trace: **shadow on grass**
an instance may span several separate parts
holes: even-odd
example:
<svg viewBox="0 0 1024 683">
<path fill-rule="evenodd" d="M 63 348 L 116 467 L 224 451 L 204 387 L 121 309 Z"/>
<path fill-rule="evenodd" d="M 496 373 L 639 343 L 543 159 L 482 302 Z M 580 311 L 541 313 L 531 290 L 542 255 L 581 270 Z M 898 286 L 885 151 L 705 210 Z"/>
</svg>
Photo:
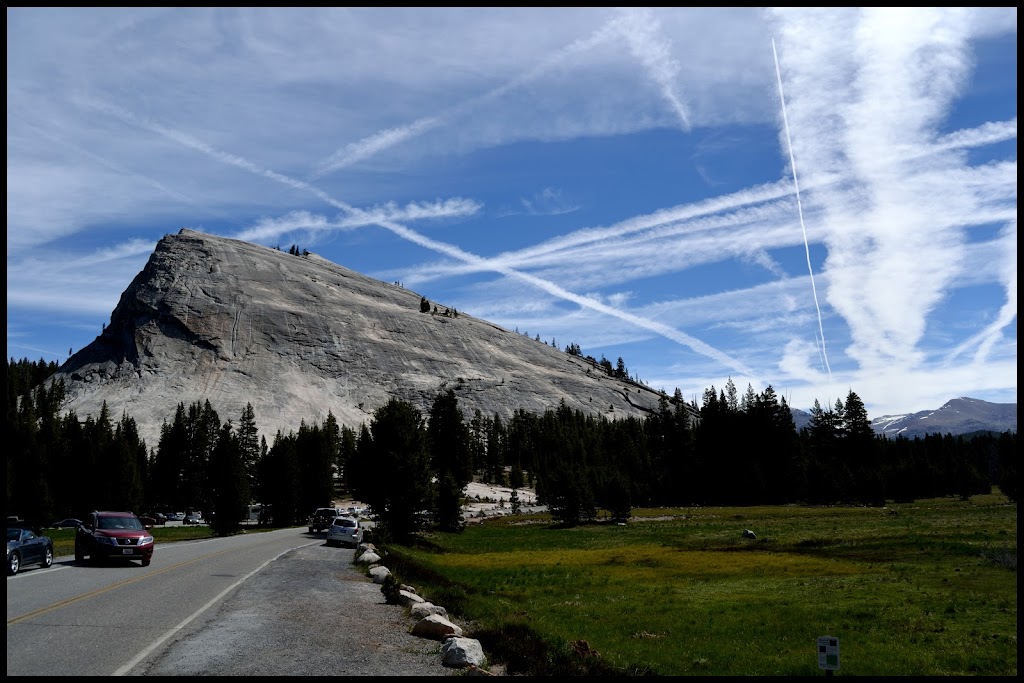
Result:
<svg viewBox="0 0 1024 683">
<path fill-rule="evenodd" d="M 566 643 L 543 637 L 511 615 L 508 621 L 487 625 L 479 624 L 465 635 L 479 641 L 491 664 L 502 664 L 507 675 L 550 676 L 621 676 L 656 675 L 653 671 L 632 672 L 608 665 L 584 640 Z M 402 583 L 414 585 L 420 583 L 430 586 L 430 602 L 443 606 L 451 614 L 465 617 L 471 590 L 420 564 L 402 552 L 400 548 L 391 547 L 386 550 L 389 570 Z M 426 540 L 420 539 L 414 543 L 417 547 L 426 550 L 438 548 Z"/>
<path fill-rule="evenodd" d="M 586 641 L 578 641 L 569 644 L 561 643 L 542 637 L 526 625 L 519 623 L 506 623 L 493 627 L 486 627 L 473 632 L 473 637 L 478 640 L 490 659 L 505 666 L 507 675 L 548 676 L 605 676 L 656 675 L 653 671 L 629 672 L 606 664 L 598 653 L 590 648 Z"/>
</svg>

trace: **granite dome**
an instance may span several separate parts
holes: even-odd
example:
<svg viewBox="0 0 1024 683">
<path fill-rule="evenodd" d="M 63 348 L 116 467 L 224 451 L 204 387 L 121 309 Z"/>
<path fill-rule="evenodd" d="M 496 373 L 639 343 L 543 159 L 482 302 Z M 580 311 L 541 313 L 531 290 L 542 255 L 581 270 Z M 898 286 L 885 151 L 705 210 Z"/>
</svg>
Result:
<svg viewBox="0 0 1024 683">
<path fill-rule="evenodd" d="M 143 270 L 124 291 L 108 325 L 94 341 L 67 360 L 54 377 L 64 379 L 68 393 L 64 410 L 73 410 L 81 418 L 98 415 L 105 401 L 113 420 L 126 413 L 135 420 L 148 446 L 156 447 L 162 423 L 171 421 L 178 403 L 210 402 L 222 421 L 237 422 L 247 403 L 252 404 L 260 431 L 271 444 L 275 434 L 298 430 L 301 422 L 321 423 L 330 411 L 341 424 L 356 428 L 370 420 L 374 411 L 393 397 L 412 402 L 426 416 L 437 393 L 452 388 L 467 420 L 479 409 L 483 415 L 507 418 L 519 409 L 538 414 L 564 403 L 568 408 L 606 417 L 643 416 L 656 409 L 661 393 L 627 379 L 613 378 L 590 361 L 480 319 L 392 283 L 378 281 L 311 254 L 298 254 L 185 229 L 161 239 Z M 425 298 L 430 310 L 420 311 Z"/>
</svg>

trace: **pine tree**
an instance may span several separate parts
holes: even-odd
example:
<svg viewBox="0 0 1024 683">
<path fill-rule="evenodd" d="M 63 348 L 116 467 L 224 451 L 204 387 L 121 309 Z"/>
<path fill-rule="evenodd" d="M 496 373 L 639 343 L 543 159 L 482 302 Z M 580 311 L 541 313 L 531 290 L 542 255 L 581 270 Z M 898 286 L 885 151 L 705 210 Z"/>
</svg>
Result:
<svg viewBox="0 0 1024 683">
<path fill-rule="evenodd" d="M 847 437 L 857 439 L 874 439 L 874 433 L 864 405 L 859 396 L 850 389 L 845 405 L 844 426 Z"/>
<path fill-rule="evenodd" d="M 850 389 L 843 410 L 843 440 L 841 446 L 844 462 L 852 474 L 854 497 L 864 503 L 883 506 L 886 498 L 884 475 L 880 453 L 881 446 L 878 444 L 864 405 L 859 396 Z"/>
<path fill-rule="evenodd" d="M 749 383 L 740 403 L 740 408 L 743 412 L 747 412 L 753 409 L 756 401 L 756 395 L 751 384 Z"/>
<path fill-rule="evenodd" d="M 327 463 L 328 478 L 331 483 L 332 493 L 334 497 L 340 496 L 342 485 L 340 464 L 341 450 L 341 427 L 330 409 L 319 433 Z"/>
<path fill-rule="evenodd" d="M 95 465 L 88 474 L 88 479 L 84 484 L 92 488 L 94 509 L 129 509 L 118 488 L 119 482 L 107 475 L 116 465 L 112 456 L 113 426 L 110 419 L 109 408 L 104 400 L 99 414 L 95 419 L 91 417 L 87 418 L 84 427 L 85 437 L 89 445 L 90 459 Z"/>
<path fill-rule="evenodd" d="M 116 485 L 120 490 L 119 497 L 123 505 L 117 509 L 125 509 L 142 513 L 145 503 L 144 481 L 147 468 L 147 455 L 145 443 L 140 437 L 135 420 L 124 412 L 121 419 L 117 424 L 110 445 L 110 460 L 114 464 L 110 474 L 116 481 Z"/>
<path fill-rule="evenodd" d="M 371 453 L 372 443 L 372 438 L 367 423 L 361 423 L 355 441 L 355 449 L 349 455 L 345 465 L 345 479 L 352 496 L 370 505 L 370 498 L 375 495 L 373 489 L 379 484 L 374 479 L 375 470 L 370 462 L 366 461 L 366 456 Z"/>
<path fill-rule="evenodd" d="M 737 389 L 730 376 L 727 380 L 725 388 L 725 402 L 727 410 L 734 412 L 738 412 L 740 408 Z"/>
<path fill-rule="evenodd" d="M 210 520 L 211 527 L 216 534 L 224 536 L 236 533 L 240 527 L 240 521 L 244 514 L 251 498 L 249 476 L 246 471 L 240 442 L 234 433 L 230 421 L 222 426 L 216 445 L 210 455 L 209 469 L 212 486 L 211 496 L 212 514 Z"/>
<path fill-rule="evenodd" d="M 211 482 L 208 476 L 208 464 L 210 455 L 218 440 L 222 422 L 208 398 L 201 405 L 199 401 L 194 402 L 187 411 L 186 426 L 187 439 L 186 448 L 183 454 L 181 504 L 187 509 L 197 510 L 209 509 Z"/>
<path fill-rule="evenodd" d="M 841 401 L 837 399 L 834 409 L 823 409 L 816 398 L 811 411 L 811 420 L 807 428 L 808 459 L 807 463 L 808 479 L 808 496 L 812 502 L 821 503 L 846 502 L 852 498 L 852 475 L 844 458 L 841 446 L 845 433 L 843 418 L 845 411 Z"/>
<path fill-rule="evenodd" d="M 248 481 L 248 487 L 250 495 L 256 492 L 257 466 L 261 453 L 259 435 L 254 410 L 251 403 L 247 404 L 240 417 L 237 433 L 237 441 L 242 467 Z M 247 504 L 252 501 L 246 501 Z"/>
<path fill-rule="evenodd" d="M 183 455 L 187 449 L 188 435 L 186 428 L 186 413 L 184 403 L 178 403 L 171 423 L 164 422 L 161 428 L 160 437 L 153 459 L 150 478 L 152 489 L 150 493 L 151 503 L 162 508 L 179 508 L 182 504 L 181 484 L 183 473 Z"/>
<path fill-rule="evenodd" d="M 353 492 L 351 481 L 351 464 L 355 461 L 357 450 L 357 436 L 355 430 L 347 426 L 341 426 L 338 461 L 338 470 L 340 474 L 342 488 L 343 487 L 351 496 Z"/>
<path fill-rule="evenodd" d="M 427 446 L 429 451 L 431 468 L 436 479 L 434 508 L 437 525 L 444 531 L 458 531 L 463 525 L 461 502 L 462 494 L 472 475 L 472 453 L 470 447 L 470 432 L 464 421 L 454 391 L 450 389 L 436 397 L 431 408 L 427 432 Z"/>
<path fill-rule="evenodd" d="M 500 416 L 495 412 L 493 416 L 488 422 L 486 436 L 486 457 L 483 469 L 483 477 L 485 482 L 496 484 L 503 484 L 504 467 L 508 461 L 514 466 L 518 465 L 518 459 L 509 460 L 508 445 L 508 437 L 506 433 Z"/>
<path fill-rule="evenodd" d="M 421 413 L 412 403 L 393 398 L 375 411 L 365 439 L 359 439 L 360 478 L 359 497 L 374 509 L 385 532 L 397 540 L 406 539 L 424 524 L 419 514 L 429 505 L 430 481 L 430 466 L 426 443 L 426 433 Z"/>
<path fill-rule="evenodd" d="M 487 424 L 488 420 L 484 417 L 480 409 L 476 408 L 469 425 L 470 441 L 470 447 L 472 463 L 471 468 L 472 472 L 478 472 L 482 471 L 485 465 L 486 453 L 486 440 Z"/>
<path fill-rule="evenodd" d="M 1003 494 L 1016 503 L 1018 499 L 1019 486 L 1017 478 L 1017 467 L 1018 453 L 1016 449 L 1017 433 L 1008 431 L 1001 434 L 997 443 L 997 459 L 998 465 L 997 469 L 996 482 Z"/>
<path fill-rule="evenodd" d="M 589 479 L 590 472 L 581 472 L 579 466 L 560 459 L 553 464 L 547 475 L 546 497 L 548 508 L 553 520 L 565 526 L 577 526 L 580 522 L 592 519 L 596 516 L 595 502 Z"/>
<path fill-rule="evenodd" d="M 302 510 L 306 510 L 310 513 L 320 507 L 332 507 L 335 493 L 334 480 L 334 465 L 337 460 L 337 433 L 329 436 L 319 424 L 308 425 L 302 420 L 296 438 L 296 451 L 298 458 L 300 492 L 299 503 Z"/>
<path fill-rule="evenodd" d="M 299 459 L 296 434 L 292 433 L 285 435 L 278 431 L 270 448 L 260 462 L 260 501 L 271 508 L 275 525 L 282 526 L 290 526 L 304 521 L 309 512 L 302 501 L 301 492 Z"/>
</svg>

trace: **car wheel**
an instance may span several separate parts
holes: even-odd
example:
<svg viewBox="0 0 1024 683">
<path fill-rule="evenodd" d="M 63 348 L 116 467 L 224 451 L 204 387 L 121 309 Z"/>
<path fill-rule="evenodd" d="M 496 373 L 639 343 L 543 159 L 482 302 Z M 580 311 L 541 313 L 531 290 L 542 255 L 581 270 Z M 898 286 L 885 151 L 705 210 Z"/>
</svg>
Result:
<svg viewBox="0 0 1024 683">
<path fill-rule="evenodd" d="M 20 556 L 18 552 L 12 552 L 8 560 L 8 564 L 7 571 L 8 575 L 13 576 L 17 574 L 20 568 Z"/>
<path fill-rule="evenodd" d="M 145 567 L 149 566 L 151 564 L 151 560 L 147 559 L 143 559 L 145 560 L 142 560 L 142 566 Z"/>
<path fill-rule="evenodd" d="M 50 568 L 53 563 L 53 549 L 47 548 L 44 554 L 44 557 L 42 565 L 45 568 Z"/>
</svg>

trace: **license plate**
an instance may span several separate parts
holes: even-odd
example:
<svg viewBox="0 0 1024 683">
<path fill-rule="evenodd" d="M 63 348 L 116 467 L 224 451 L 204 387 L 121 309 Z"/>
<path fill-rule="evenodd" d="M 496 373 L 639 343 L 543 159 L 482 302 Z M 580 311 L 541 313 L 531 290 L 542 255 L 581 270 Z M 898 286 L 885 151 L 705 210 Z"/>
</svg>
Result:
<svg viewBox="0 0 1024 683">
<path fill-rule="evenodd" d="M 122 551 L 123 555 L 130 555 L 134 554 L 134 550 L 131 548 L 123 548 Z"/>
</svg>

